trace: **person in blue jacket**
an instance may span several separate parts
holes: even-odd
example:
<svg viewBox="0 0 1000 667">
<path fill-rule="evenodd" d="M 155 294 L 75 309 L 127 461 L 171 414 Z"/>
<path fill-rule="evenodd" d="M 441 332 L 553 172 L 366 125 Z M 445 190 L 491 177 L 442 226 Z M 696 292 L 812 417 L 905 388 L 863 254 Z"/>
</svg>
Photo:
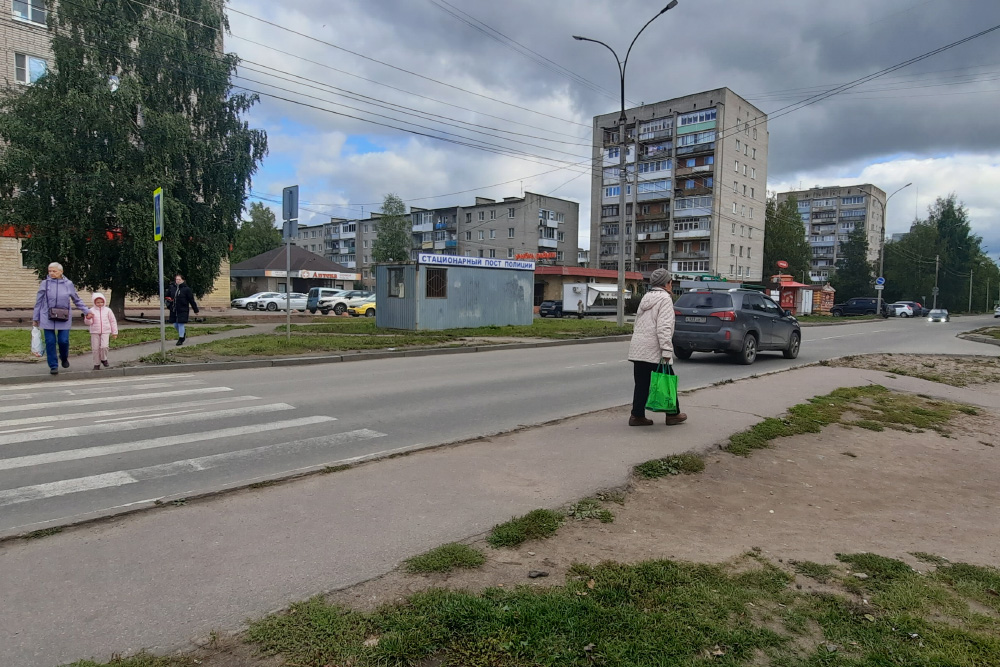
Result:
<svg viewBox="0 0 1000 667">
<path fill-rule="evenodd" d="M 85 314 L 89 314 L 89 310 L 79 296 L 75 287 L 71 281 L 63 276 L 63 268 L 61 264 L 54 262 L 48 266 L 48 278 L 40 283 L 33 314 L 33 326 L 43 329 L 47 360 L 52 375 L 58 374 L 58 363 L 60 359 L 63 368 L 69 368 L 69 331 L 72 323 L 71 312 L 71 303 Z"/>
</svg>

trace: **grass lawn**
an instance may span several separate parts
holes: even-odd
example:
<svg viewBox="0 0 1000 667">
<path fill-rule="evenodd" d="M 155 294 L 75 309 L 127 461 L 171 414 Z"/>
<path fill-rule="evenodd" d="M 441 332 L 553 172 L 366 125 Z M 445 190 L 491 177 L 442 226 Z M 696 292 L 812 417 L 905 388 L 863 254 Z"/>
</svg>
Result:
<svg viewBox="0 0 1000 667">
<path fill-rule="evenodd" d="M 564 339 L 630 334 L 633 326 L 629 325 L 619 328 L 616 323 L 590 319 L 537 319 L 530 325 L 491 326 L 433 331 L 407 331 L 384 329 L 377 329 L 373 318 L 339 318 L 315 324 L 292 325 L 292 333 L 322 333 L 379 335 L 406 334 L 419 336 L 423 335 L 446 336 L 453 338 L 468 337 L 526 337 Z M 285 333 L 285 324 L 275 328 L 280 333 Z"/>
<path fill-rule="evenodd" d="M 30 354 L 30 327 L 17 329 L 0 329 L 0 361 L 41 361 Z M 115 349 L 159 340 L 160 334 L 159 327 L 144 327 L 126 328 L 120 328 L 118 339 L 110 341 L 110 348 Z M 70 330 L 70 349 L 72 355 L 91 351 L 89 331 L 82 328 L 75 328 Z M 187 337 L 203 336 L 232 330 L 249 328 L 249 325 L 195 326 L 187 326 Z M 176 330 L 169 326 L 166 331 L 166 338 L 173 341 L 177 338 Z"/>
</svg>

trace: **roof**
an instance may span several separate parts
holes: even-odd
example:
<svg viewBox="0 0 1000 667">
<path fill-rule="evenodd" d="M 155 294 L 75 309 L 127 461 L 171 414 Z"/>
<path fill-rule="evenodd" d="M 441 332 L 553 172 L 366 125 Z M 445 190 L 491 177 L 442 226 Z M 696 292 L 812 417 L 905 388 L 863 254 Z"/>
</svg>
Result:
<svg viewBox="0 0 1000 667">
<path fill-rule="evenodd" d="M 328 272 L 355 273 L 352 269 L 347 268 L 322 256 L 295 245 L 291 245 L 291 271 L 306 270 Z M 249 271 L 262 272 L 268 270 L 277 270 L 284 271 L 286 267 L 286 249 L 283 244 L 281 247 L 266 252 L 234 265 L 231 268 L 231 275 L 240 275 L 233 272 L 240 271 Z"/>
<path fill-rule="evenodd" d="M 802 287 L 812 289 L 816 287 L 813 285 L 809 285 L 798 282 L 792 281 L 788 281 L 786 282 L 782 282 L 777 285 L 780 287 L 797 287 L 795 288 Z"/>
<path fill-rule="evenodd" d="M 586 267 L 564 266 L 542 265 L 536 265 L 535 270 L 535 275 L 557 275 L 574 277 L 617 278 L 618 274 L 617 270 L 584 268 Z M 630 272 L 626 271 L 626 279 L 633 280 L 643 280 L 643 275 L 639 272 Z"/>
</svg>

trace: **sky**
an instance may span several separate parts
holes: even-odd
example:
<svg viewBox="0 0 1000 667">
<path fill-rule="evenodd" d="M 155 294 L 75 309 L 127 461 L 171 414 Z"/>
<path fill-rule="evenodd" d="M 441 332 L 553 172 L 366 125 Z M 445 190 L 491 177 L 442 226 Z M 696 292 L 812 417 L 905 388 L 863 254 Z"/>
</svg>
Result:
<svg viewBox="0 0 1000 667">
<path fill-rule="evenodd" d="M 667 1 L 548 0 L 286 0 L 280 3 L 234 0 L 227 4 L 230 28 L 224 47 L 244 59 L 233 84 L 262 94 L 247 122 L 268 132 L 270 151 L 253 180 L 253 194 L 279 212 L 282 187 L 300 185 L 301 223 L 319 223 L 332 217 L 359 218 L 378 210 L 385 193 L 396 193 L 411 207 L 470 205 L 476 196 L 500 199 L 530 191 L 580 202 L 580 247 L 589 247 L 591 118 L 619 109 L 619 74 L 613 55 L 600 45 L 573 40 L 573 34 L 602 40 L 622 55 L 638 31 Z M 626 71 L 626 107 L 726 86 L 769 114 L 768 191 L 871 182 L 889 193 L 912 182 L 888 203 L 887 234 L 905 231 L 938 198 L 954 192 L 968 209 L 974 229 L 995 259 L 1000 255 L 1000 32 L 991 32 L 821 100 L 819 94 L 895 66 L 1000 24 L 999 0 L 759 0 L 683 0 L 647 27 L 632 48 Z"/>
</svg>

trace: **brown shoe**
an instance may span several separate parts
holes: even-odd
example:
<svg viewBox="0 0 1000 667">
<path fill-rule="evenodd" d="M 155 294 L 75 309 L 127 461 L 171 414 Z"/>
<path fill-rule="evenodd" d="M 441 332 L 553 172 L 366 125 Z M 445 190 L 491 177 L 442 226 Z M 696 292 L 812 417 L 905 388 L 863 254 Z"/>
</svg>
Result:
<svg viewBox="0 0 1000 667">
<path fill-rule="evenodd" d="M 687 420 L 687 415 L 683 413 L 680 413 L 676 415 L 667 415 L 665 418 L 665 424 L 669 426 L 670 425 L 677 425 L 682 423 Z"/>
<path fill-rule="evenodd" d="M 630 414 L 629 422 L 629 426 L 646 426 L 654 424 L 652 420 L 644 417 L 640 418 Z"/>
</svg>

